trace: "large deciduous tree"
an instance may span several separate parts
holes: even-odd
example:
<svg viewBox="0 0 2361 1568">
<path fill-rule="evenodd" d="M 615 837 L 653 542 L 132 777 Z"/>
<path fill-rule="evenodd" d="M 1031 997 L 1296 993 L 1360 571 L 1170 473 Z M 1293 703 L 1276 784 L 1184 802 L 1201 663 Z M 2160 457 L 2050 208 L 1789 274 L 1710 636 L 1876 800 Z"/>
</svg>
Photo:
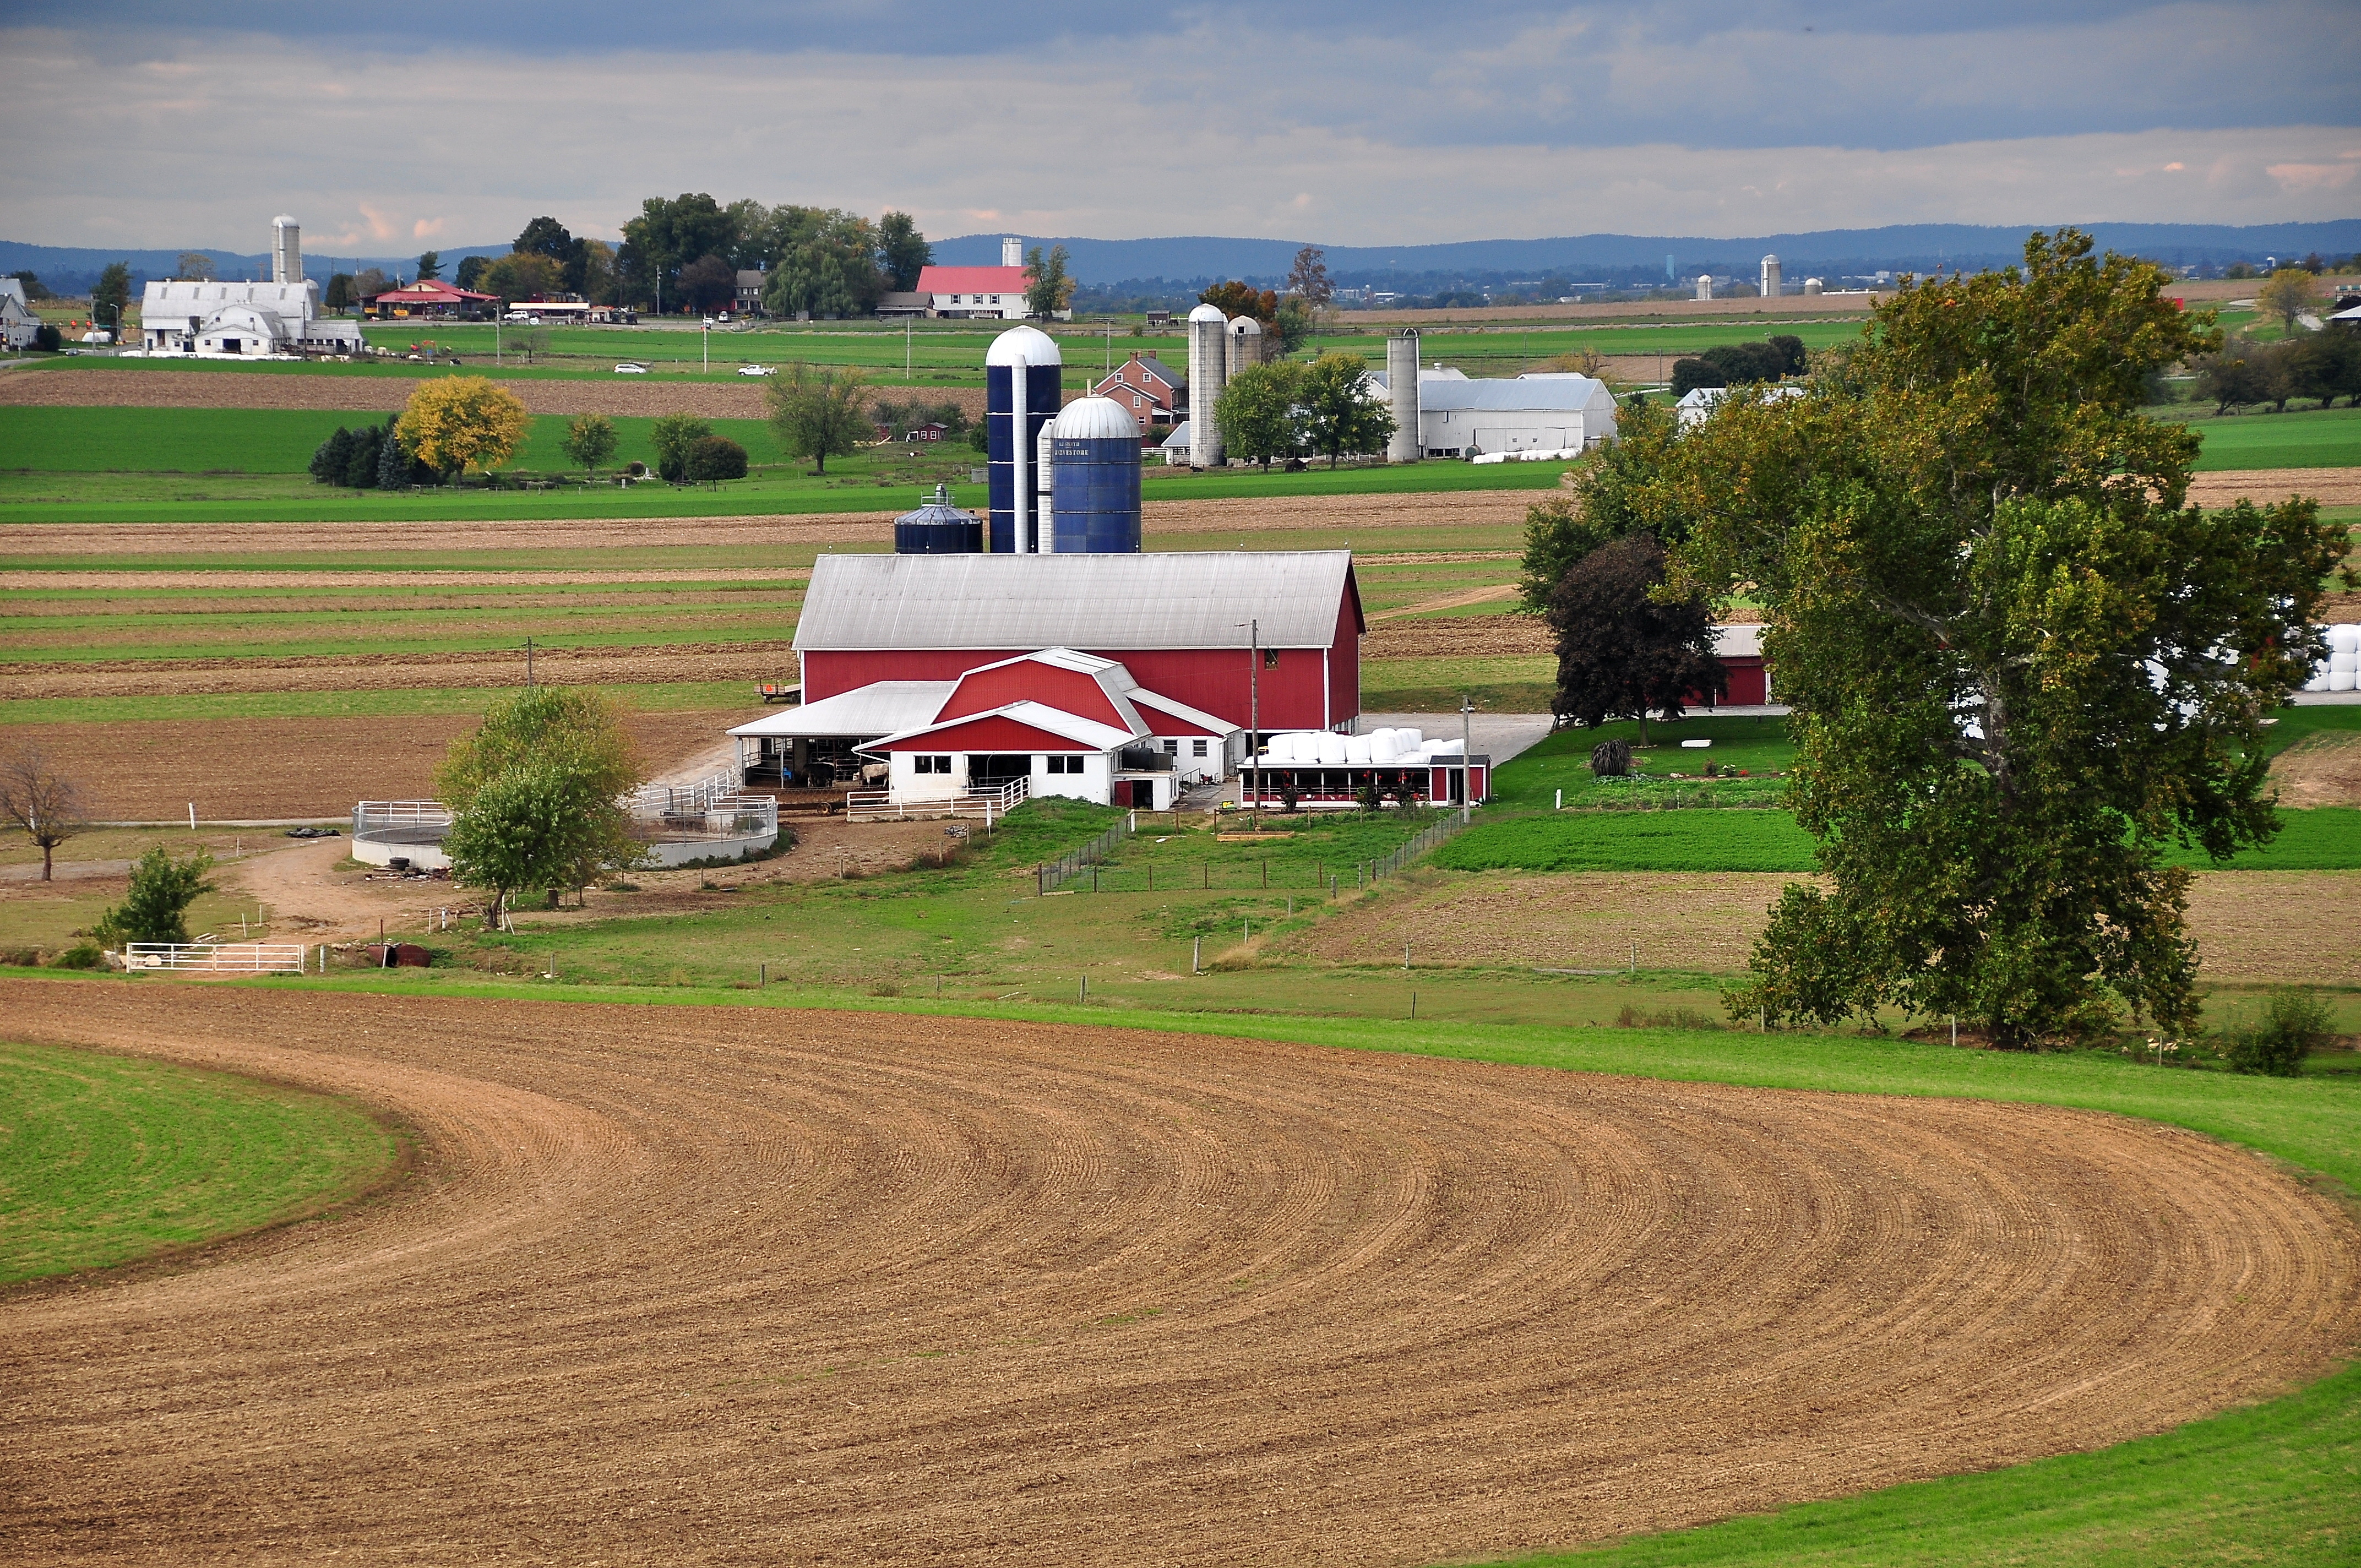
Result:
<svg viewBox="0 0 2361 1568">
<path fill-rule="evenodd" d="M 475 286 L 479 291 L 494 294 L 509 304 L 525 299 L 546 297 L 563 290 L 564 273 L 561 264 L 540 253 L 519 251 L 492 259 L 481 272 Z"/>
<path fill-rule="evenodd" d="M 916 290 L 921 270 L 933 261 L 933 248 L 917 226 L 914 217 L 905 212 L 888 211 L 877 225 L 877 264 L 892 291 L 906 292 Z"/>
<path fill-rule="evenodd" d="M 54 849 L 85 828 L 86 806 L 80 783 L 53 762 L 39 747 L 25 745 L 0 760 L 0 819 L 24 832 L 42 855 L 41 881 L 51 881 Z"/>
<path fill-rule="evenodd" d="M 1733 395 L 1713 420 L 1675 441 L 1642 504 L 1689 524 L 1675 580 L 1720 596 L 1746 584 L 1764 609 L 1766 645 L 1799 747 L 1791 798 L 1829 883 L 1787 889 L 1731 1006 L 1779 1019 L 1839 1019 L 1886 1005 L 1978 1021 L 1997 1045 L 2020 1047 L 2106 1029 L 2129 1011 L 2169 1030 L 2195 1025 L 2197 954 L 2183 925 L 2189 873 L 2164 862 L 2176 842 L 2220 860 L 2274 833 L 2260 724 L 2309 674 L 2323 647 L 2312 613 L 2345 542 L 2305 500 L 2204 511 L 2185 504 L 2198 436 L 2137 412 L 2145 376 L 2219 345 L 2210 323 L 2182 313 L 2158 268 L 2114 255 L 2094 260 L 2089 238 L 2070 230 L 2028 239 L 2021 269 L 1908 282 L 1877 309 L 1863 341 L 1792 400 Z"/>
<path fill-rule="evenodd" d="M 634 865 L 644 852 L 632 836 L 625 798 L 640 781 L 640 766 L 620 705 L 593 689 L 542 685 L 495 701 L 477 731 L 454 742 L 436 777 L 438 795 L 456 817 L 445 845 L 457 881 L 493 891 L 489 921 L 497 926 L 503 903 L 519 890 L 577 888 L 588 885 L 604 867 Z"/>
<path fill-rule="evenodd" d="M 2278 317 L 2283 330 L 2293 331 L 2300 315 L 2312 308 L 2316 299 L 2316 280 L 2312 273 L 2300 267 L 2279 269 L 2272 272 L 2257 291 L 2256 304 L 2260 314 Z"/>
<path fill-rule="evenodd" d="M 814 459 L 818 472 L 824 474 L 827 457 L 848 455 L 873 433 L 871 419 L 862 407 L 865 384 L 858 370 L 848 367 L 818 368 L 799 360 L 765 386 L 768 422 L 783 450 L 791 457 Z"/>
<path fill-rule="evenodd" d="M 656 455 L 658 477 L 675 483 L 686 480 L 689 453 L 696 443 L 711 436 L 710 423 L 697 416 L 685 412 L 657 417 L 651 429 L 651 444 Z"/>
<path fill-rule="evenodd" d="M 1676 600 L 1655 597 L 1666 581 L 1666 553 L 1652 535 L 1640 533 L 1611 540 L 1571 565 L 1551 595 L 1548 610 L 1559 663 L 1553 710 L 1558 719 L 1595 728 L 1610 717 L 1637 718 L 1643 746 L 1651 712 L 1679 718 L 1692 692 L 1717 696 L 1725 684 L 1724 670 L 1712 652 L 1712 611 L 1701 590 Z"/>
<path fill-rule="evenodd" d="M 1575 563 L 1610 541 L 1650 531 L 1667 545 L 1681 539 L 1681 519 L 1642 515 L 1641 502 L 1662 469 L 1679 427 L 1675 416 L 1665 408 L 1634 394 L 1619 418 L 1619 438 L 1591 450 L 1572 472 L 1572 491 L 1556 491 L 1528 508 L 1520 583 L 1521 604 L 1529 613 L 1546 614 L 1558 584 Z"/>
<path fill-rule="evenodd" d="M 696 311 L 707 313 L 729 306 L 735 297 L 736 270 L 728 260 L 719 255 L 707 255 L 682 269 L 677 281 L 681 300 Z"/>
<path fill-rule="evenodd" d="M 1214 416 L 1225 448 L 1232 456 L 1260 463 L 1267 471 L 1274 459 L 1293 455 L 1299 439 L 1298 407 L 1304 368 L 1293 364 L 1275 363 L 1246 367 L 1227 383 L 1215 404 Z"/>
<path fill-rule="evenodd" d="M 92 312 L 94 323 L 120 330 L 127 303 L 130 280 L 128 264 L 117 261 L 107 265 L 102 271 L 92 295 Z"/>
<path fill-rule="evenodd" d="M 1343 453 L 1368 453 L 1381 450 L 1396 428 L 1389 407 L 1371 395 L 1367 363 L 1357 355 L 1334 352 L 1323 355 L 1302 372 L 1300 389 L 1303 436 L 1312 449 L 1327 456 L 1333 470 Z"/>
<path fill-rule="evenodd" d="M 805 313 L 815 318 L 851 318 L 873 312 L 887 283 L 878 260 L 879 239 L 875 225 L 848 211 L 782 204 L 770 212 L 764 249 L 773 273 L 766 288 L 765 308 L 774 315 L 792 317 Z"/>
<path fill-rule="evenodd" d="M 409 398 L 396 427 L 401 449 L 447 478 L 471 468 L 487 472 L 511 457 L 526 436 L 530 422 L 526 407 L 517 396 L 482 376 L 436 378 L 421 385 Z"/>
<path fill-rule="evenodd" d="M 570 421 L 562 446 L 568 456 L 584 466 L 587 473 L 595 476 L 597 468 L 614 454 L 619 443 L 618 434 L 610 421 L 599 414 L 588 412 Z"/>
<path fill-rule="evenodd" d="M 1314 308 L 1325 306 L 1333 298 L 1333 288 L 1325 264 L 1323 248 L 1306 245 L 1299 249 L 1286 280 L 1289 292 Z"/>
<path fill-rule="evenodd" d="M 1056 245 L 1045 252 L 1041 247 L 1034 247 L 1027 253 L 1025 273 L 1027 280 L 1026 292 L 1027 315 L 1047 320 L 1070 308 L 1077 284 L 1068 274 L 1069 254 L 1064 245 Z"/>
</svg>

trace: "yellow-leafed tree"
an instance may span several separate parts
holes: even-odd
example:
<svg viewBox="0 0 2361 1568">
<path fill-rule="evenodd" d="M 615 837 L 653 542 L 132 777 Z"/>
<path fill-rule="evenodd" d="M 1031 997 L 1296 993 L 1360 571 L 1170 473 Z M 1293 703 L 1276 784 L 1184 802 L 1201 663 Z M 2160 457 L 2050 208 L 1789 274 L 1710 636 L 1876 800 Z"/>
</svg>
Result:
<svg viewBox="0 0 2361 1568">
<path fill-rule="evenodd" d="M 471 468 L 486 472 L 506 461 L 522 442 L 528 428 L 528 411 L 521 400 L 485 377 L 445 377 L 424 382 L 410 398 L 395 427 L 402 446 L 414 456 L 447 477 Z"/>
</svg>

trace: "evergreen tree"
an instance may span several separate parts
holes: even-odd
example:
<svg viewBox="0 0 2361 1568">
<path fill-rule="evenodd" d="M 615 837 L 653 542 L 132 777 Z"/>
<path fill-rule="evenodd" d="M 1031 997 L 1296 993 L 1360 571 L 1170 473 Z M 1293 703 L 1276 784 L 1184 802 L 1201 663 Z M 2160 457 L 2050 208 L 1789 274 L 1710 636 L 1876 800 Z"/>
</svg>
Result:
<svg viewBox="0 0 2361 1568">
<path fill-rule="evenodd" d="M 343 482 L 351 458 L 354 436 L 341 424 L 315 451 L 309 464 L 309 471 L 315 482 L 335 484 Z"/>
<path fill-rule="evenodd" d="M 412 483 L 413 464 L 398 433 L 390 425 L 380 430 L 380 447 L 376 477 L 377 488 L 392 489 L 406 488 Z"/>
</svg>

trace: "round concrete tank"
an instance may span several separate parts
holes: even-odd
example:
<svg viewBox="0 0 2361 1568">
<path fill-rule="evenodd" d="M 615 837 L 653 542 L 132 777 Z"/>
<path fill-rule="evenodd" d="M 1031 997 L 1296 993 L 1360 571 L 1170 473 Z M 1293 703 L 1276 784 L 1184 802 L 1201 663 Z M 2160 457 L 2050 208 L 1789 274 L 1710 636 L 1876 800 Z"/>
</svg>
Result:
<svg viewBox="0 0 2361 1568">
<path fill-rule="evenodd" d="M 1049 430 L 1054 479 L 1053 548 L 1056 554 L 1136 554 L 1141 551 L 1141 451 L 1137 422 L 1130 413 L 1112 399 L 1092 395 L 1067 405 Z"/>
<path fill-rule="evenodd" d="M 1054 340 L 1032 326 L 1019 325 L 997 335 L 986 356 L 989 546 L 992 553 L 1038 554 L 1048 545 L 1039 523 L 1038 445 L 1043 430 L 1058 412 L 1061 389 L 1061 356 Z"/>
<path fill-rule="evenodd" d="M 1388 443 L 1386 454 L 1389 462 L 1410 462 L 1421 459 L 1423 450 L 1420 422 L 1419 372 L 1421 338 L 1415 329 L 1407 329 L 1387 339 L 1386 362 L 1389 397 L 1395 429 Z"/>
<path fill-rule="evenodd" d="M 947 486 L 938 485 L 933 495 L 917 510 L 897 518 L 895 523 L 895 553 L 920 554 L 980 553 L 983 543 L 983 522 L 972 514 L 952 505 Z"/>
<path fill-rule="evenodd" d="M 1803 292 L 1806 295 L 1818 295 L 1824 292 L 1823 280 L 1817 278 L 1806 278 L 1803 286 Z"/>
<path fill-rule="evenodd" d="M 1710 301 L 1713 297 L 1713 287 L 1711 276 L 1708 274 L 1699 274 L 1697 280 L 1695 298 L 1700 301 Z"/>
<path fill-rule="evenodd" d="M 1760 286 L 1763 298 L 1778 298 L 1784 290 L 1782 265 L 1777 255 L 1766 255 L 1762 258 Z"/>
<path fill-rule="evenodd" d="M 1188 317 L 1191 423 L 1191 465 L 1197 468 L 1218 466 L 1224 460 L 1224 448 L 1214 416 L 1215 405 L 1226 383 L 1227 345 L 1227 318 L 1218 307 L 1204 302 L 1194 309 Z"/>
<path fill-rule="evenodd" d="M 1228 352 L 1225 368 L 1225 379 L 1234 378 L 1244 369 L 1262 362 L 1265 346 L 1263 330 L 1259 322 L 1251 316 L 1242 316 L 1228 322 Z"/>
</svg>

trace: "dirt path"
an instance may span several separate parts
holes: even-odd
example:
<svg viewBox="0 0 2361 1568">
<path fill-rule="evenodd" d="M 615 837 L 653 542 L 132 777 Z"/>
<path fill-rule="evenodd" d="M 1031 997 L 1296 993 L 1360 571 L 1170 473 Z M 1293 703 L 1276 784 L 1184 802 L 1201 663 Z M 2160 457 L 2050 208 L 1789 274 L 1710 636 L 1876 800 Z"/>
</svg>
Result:
<svg viewBox="0 0 2361 1568">
<path fill-rule="evenodd" d="M 1494 585 L 1431 597 L 1396 609 L 1370 614 L 1367 619 L 1372 623 L 1501 600 L 1515 598 L 1519 590 L 1514 585 Z"/>
<path fill-rule="evenodd" d="M 2041 1107 L 1751 1091 L 1200 1038 L 884 1016 L 277 993 L 166 984 L 0 982 L 14 1035 L 268 1074 L 379 1104 L 419 1130 L 424 1157 L 399 1198 L 222 1249 L 204 1267 L 19 1291 L 0 1307 L 0 1552 L 16 1561 L 877 1563 L 1409 1563 L 1608 1537 L 2120 1441 L 2280 1389 L 2320 1370 L 2361 1331 L 2361 1239 L 2332 1208 L 2245 1154 L 2169 1128 Z"/>
<path fill-rule="evenodd" d="M 2361 804 L 2361 736 L 2346 732 L 2323 732 L 2312 735 L 2280 753 L 2272 762 L 2268 783 L 2277 788 L 2280 806 L 2290 807 L 2342 806 Z"/>
</svg>

